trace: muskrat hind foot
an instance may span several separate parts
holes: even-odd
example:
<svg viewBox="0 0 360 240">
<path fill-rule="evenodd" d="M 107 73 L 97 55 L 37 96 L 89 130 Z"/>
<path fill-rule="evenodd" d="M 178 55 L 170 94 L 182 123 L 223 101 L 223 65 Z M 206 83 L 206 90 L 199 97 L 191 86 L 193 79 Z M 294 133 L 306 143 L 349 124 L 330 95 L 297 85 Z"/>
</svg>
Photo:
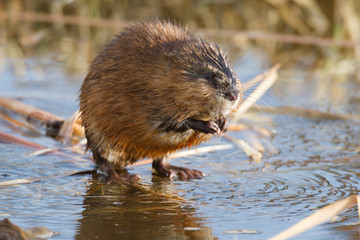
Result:
<svg viewBox="0 0 360 240">
<path fill-rule="evenodd" d="M 172 165 L 167 161 L 162 158 L 158 158 L 160 159 L 154 159 L 153 162 L 153 169 L 159 174 L 163 176 L 169 177 L 170 180 L 175 180 L 173 179 L 179 178 L 180 180 L 199 179 L 205 176 L 202 172 L 194 169 L 192 169 L 181 167 L 174 166 Z"/>
<path fill-rule="evenodd" d="M 106 180 L 105 180 L 107 184 L 115 183 L 116 184 L 131 184 L 141 180 L 141 177 L 139 175 L 135 174 L 125 175 L 127 174 L 117 174 L 114 168 L 111 164 L 107 163 L 104 163 L 99 165 L 98 172 L 106 177 Z"/>
</svg>

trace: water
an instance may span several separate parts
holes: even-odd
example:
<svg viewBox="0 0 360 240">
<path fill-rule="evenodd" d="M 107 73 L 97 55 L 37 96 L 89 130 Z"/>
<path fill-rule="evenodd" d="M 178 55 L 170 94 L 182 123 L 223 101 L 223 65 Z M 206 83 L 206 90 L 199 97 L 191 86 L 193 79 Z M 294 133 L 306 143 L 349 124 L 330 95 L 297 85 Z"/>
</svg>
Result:
<svg viewBox="0 0 360 240">
<path fill-rule="evenodd" d="M 304 119 L 296 116 L 279 114 L 257 113 L 258 120 L 247 120 L 258 126 L 274 129 L 277 133 L 270 143 L 278 150 L 271 154 L 266 154 L 261 163 L 252 163 L 236 145 L 230 149 L 172 160 L 174 164 L 201 170 L 208 175 L 201 180 L 183 181 L 170 181 L 152 174 L 150 164 L 127 169 L 131 173 L 142 175 L 142 181 L 131 186 L 103 185 L 95 175 L 84 175 L 56 178 L 34 183 L 0 188 L 0 218 L 7 217 L 22 228 L 42 226 L 61 233 L 53 239 L 266 239 L 289 227 L 318 209 L 337 200 L 358 193 L 360 170 L 359 156 L 360 138 L 360 127 L 357 122 Z M 78 106 L 77 95 L 85 73 L 68 74 L 63 63 L 55 60 L 52 56 L 46 55 L 24 59 L 26 71 L 19 75 L 13 65 L 18 59 L 4 59 L 0 77 L 0 96 L 21 98 L 25 102 L 65 118 L 73 114 Z M 321 79 L 331 80 L 334 76 L 330 74 L 320 74 L 309 69 L 299 69 L 295 67 L 281 72 L 279 81 L 262 99 L 261 103 L 272 106 L 292 105 L 322 110 L 330 109 L 340 113 L 356 113 L 360 109 L 354 100 L 359 99 L 359 82 L 352 80 L 334 83 L 337 93 L 347 93 L 339 100 L 331 94 L 322 94 Z M 95 168 L 91 161 L 76 161 L 53 155 L 29 156 L 33 149 L 12 144 L 0 144 L 0 181 L 23 178 L 47 176 Z M 357 212 L 354 208 L 343 212 L 335 222 L 327 222 L 294 238 L 301 239 L 358 239 Z M 265 70 L 264 65 L 269 65 L 265 60 L 260 64 L 256 55 L 250 52 L 240 57 L 236 64 L 236 71 L 241 79 L 247 79 Z M 45 136 L 17 130 L 0 121 L 0 130 L 51 148 L 62 148 L 61 144 Z M 231 143 L 223 138 L 215 138 L 199 147 Z M 255 230 L 256 234 L 230 234 L 225 232 L 240 229 Z M 232 132 L 228 134 L 240 139 L 245 135 L 241 132 Z"/>
</svg>

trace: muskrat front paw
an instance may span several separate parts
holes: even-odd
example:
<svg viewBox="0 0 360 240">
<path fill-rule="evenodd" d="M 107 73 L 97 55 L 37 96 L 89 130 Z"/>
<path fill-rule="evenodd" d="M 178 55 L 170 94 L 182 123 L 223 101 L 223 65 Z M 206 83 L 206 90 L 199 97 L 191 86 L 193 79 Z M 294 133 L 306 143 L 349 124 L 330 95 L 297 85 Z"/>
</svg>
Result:
<svg viewBox="0 0 360 240">
<path fill-rule="evenodd" d="M 219 134 L 220 135 L 224 134 L 227 131 L 230 124 L 229 122 L 226 118 L 221 118 L 223 119 L 219 119 L 217 122 L 219 129 L 220 129 Z"/>
<path fill-rule="evenodd" d="M 211 134 L 220 133 L 220 129 L 217 123 L 216 123 L 212 121 L 205 121 L 192 119 L 188 119 L 187 122 L 187 123 L 191 129 L 207 134 Z"/>
</svg>

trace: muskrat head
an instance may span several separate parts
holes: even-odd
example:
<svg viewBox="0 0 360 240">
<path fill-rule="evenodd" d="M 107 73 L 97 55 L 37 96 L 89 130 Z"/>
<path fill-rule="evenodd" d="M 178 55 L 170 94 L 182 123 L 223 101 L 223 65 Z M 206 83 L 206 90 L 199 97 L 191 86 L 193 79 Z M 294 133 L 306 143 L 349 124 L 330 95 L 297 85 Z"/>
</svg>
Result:
<svg viewBox="0 0 360 240">
<path fill-rule="evenodd" d="M 193 117 L 202 120 L 215 120 L 230 115 L 237 107 L 241 97 L 241 84 L 235 73 L 233 71 L 229 64 L 227 57 L 223 52 L 218 45 L 209 43 L 203 40 L 191 41 L 187 46 L 187 50 L 188 56 L 182 58 L 183 72 L 184 77 L 188 80 L 196 83 L 196 88 L 198 93 L 204 99 L 201 101 L 202 106 L 198 106 L 200 110 L 198 116 Z"/>
</svg>

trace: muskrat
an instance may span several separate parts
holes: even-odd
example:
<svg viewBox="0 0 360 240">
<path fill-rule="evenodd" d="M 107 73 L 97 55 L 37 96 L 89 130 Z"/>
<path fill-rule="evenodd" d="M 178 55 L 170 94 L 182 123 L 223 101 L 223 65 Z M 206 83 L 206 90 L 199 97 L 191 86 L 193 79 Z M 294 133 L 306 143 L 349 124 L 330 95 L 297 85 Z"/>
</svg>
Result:
<svg viewBox="0 0 360 240">
<path fill-rule="evenodd" d="M 117 174 L 113 168 L 123 169 L 127 165 L 144 158 L 153 158 L 153 168 L 158 174 L 172 178 L 177 177 L 184 180 L 204 176 L 200 171 L 171 165 L 166 158 L 170 153 L 184 148 L 193 146 L 210 139 L 213 134 L 223 134 L 227 130 L 229 123 L 227 119 L 236 109 L 241 99 L 241 83 L 230 66 L 227 57 L 218 45 L 209 42 L 195 37 L 186 30 L 167 21 L 145 22 L 129 27 L 118 35 L 104 47 L 90 65 L 88 73 L 81 88 L 81 92 L 79 98 L 82 123 L 85 129 L 87 141 L 87 148 L 92 151 L 94 161 L 99 166 L 98 170 L 107 176 L 109 182 L 117 182 L 121 183 L 139 179 L 138 175 Z"/>
</svg>

